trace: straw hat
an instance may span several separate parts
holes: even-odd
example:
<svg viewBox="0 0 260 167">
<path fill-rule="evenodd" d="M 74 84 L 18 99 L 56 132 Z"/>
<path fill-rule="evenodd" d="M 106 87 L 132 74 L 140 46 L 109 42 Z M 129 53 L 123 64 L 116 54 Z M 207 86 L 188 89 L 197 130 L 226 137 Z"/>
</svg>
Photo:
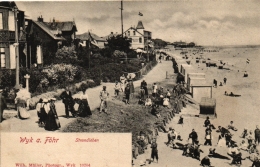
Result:
<svg viewBox="0 0 260 167">
<path fill-rule="evenodd" d="M 50 98 L 50 101 L 56 101 L 56 98 Z"/>
</svg>

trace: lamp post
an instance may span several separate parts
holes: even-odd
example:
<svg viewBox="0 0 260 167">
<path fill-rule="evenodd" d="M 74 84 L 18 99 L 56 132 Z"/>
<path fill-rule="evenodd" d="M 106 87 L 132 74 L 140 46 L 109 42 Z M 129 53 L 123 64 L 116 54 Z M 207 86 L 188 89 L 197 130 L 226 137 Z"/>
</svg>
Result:
<svg viewBox="0 0 260 167">
<path fill-rule="evenodd" d="M 15 46 L 16 62 L 16 80 L 15 89 L 19 89 L 20 88 L 19 83 L 19 48 L 18 33 L 18 29 L 17 20 L 18 22 L 17 17 L 18 9 L 15 5 L 13 9 L 14 13 L 14 17 L 15 29 L 15 43 L 13 45 Z"/>
</svg>

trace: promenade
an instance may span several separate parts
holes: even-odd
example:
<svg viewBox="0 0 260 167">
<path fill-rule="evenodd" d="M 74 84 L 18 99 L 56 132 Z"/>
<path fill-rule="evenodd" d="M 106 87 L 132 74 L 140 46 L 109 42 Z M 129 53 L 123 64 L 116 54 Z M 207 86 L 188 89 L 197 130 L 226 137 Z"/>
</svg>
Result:
<svg viewBox="0 0 260 167">
<path fill-rule="evenodd" d="M 29 119 L 23 120 L 20 119 L 16 117 L 11 118 L 3 121 L 0 125 L 0 130 L 3 132 L 50 132 L 43 129 L 45 128 L 40 128 L 36 122 L 38 120 L 37 111 L 35 110 L 31 110 L 29 111 L 31 116 Z M 162 63 L 158 63 L 148 74 L 143 76 L 148 84 L 151 84 L 155 82 L 160 82 L 166 79 L 166 71 L 168 71 L 168 74 L 169 78 L 172 74 L 173 76 L 172 62 L 170 61 L 162 61 Z M 110 100 L 112 100 L 114 95 L 114 83 L 102 83 L 102 85 L 93 88 L 87 89 L 87 93 L 89 97 L 89 101 L 90 107 L 92 111 L 96 108 L 99 107 L 100 101 L 99 95 L 101 90 L 103 86 L 107 86 L 107 89 L 110 95 L 109 101 Z M 58 114 L 61 126 L 61 129 L 54 131 L 53 132 L 53 133 L 57 132 L 61 132 L 63 128 L 65 128 L 68 124 L 78 118 L 75 118 L 71 117 L 68 119 L 65 118 L 65 110 L 64 105 L 61 100 L 59 100 L 55 102 L 57 113 Z M 134 88 L 139 87 L 143 79 L 134 82 Z M 79 93 L 73 95 L 74 98 L 78 97 L 83 93 L 81 92 L 77 92 Z M 136 94 L 139 90 L 140 89 L 135 89 Z M 77 103 L 75 106 L 76 110 L 77 108 Z M 112 112 L 109 108 L 108 112 Z M 9 111 L 4 111 L 7 112 Z"/>
</svg>

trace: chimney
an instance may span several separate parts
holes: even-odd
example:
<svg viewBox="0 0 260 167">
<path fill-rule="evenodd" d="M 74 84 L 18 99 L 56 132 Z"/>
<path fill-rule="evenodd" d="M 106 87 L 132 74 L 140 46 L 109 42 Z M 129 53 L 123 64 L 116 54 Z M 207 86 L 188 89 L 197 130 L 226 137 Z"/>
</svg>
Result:
<svg viewBox="0 0 260 167">
<path fill-rule="evenodd" d="M 43 22 L 43 20 L 42 16 L 39 16 L 38 18 L 38 22 Z"/>
<path fill-rule="evenodd" d="M 53 18 L 53 23 L 55 23 L 55 18 Z"/>
</svg>

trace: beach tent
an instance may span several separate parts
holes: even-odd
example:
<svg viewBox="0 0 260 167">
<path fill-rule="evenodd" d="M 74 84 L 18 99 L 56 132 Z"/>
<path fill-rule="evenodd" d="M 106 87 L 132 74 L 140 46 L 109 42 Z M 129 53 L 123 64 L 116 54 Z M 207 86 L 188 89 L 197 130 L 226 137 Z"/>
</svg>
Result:
<svg viewBox="0 0 260 167">
<path fill-rule="evenodd" d="M 191 82 L 190 84 L 191 79 L 189 79 L 190 77 L 195 78 L 204 78 L 205 80 L 206 76 L 205 73 L 188 73 L 187 76 L 187 80 L 188 78 L 187 83 L 187 88 L 189 89 Z"/>
<path fill-rule="evenodd" d="M 201 98 L 203 97 L 212 98 L 212 85 L 211 85 L 207 83 L 203 84 L 205 83 L 198 83 L 200 84 L 195 83 L 191 85 L 190 88 L 192 93 L 192 97 L 195 101 L 200 102 Z"/>
<path fill-rule="evenodd" d="M 190 77 L 188 77 L 187 85 L 187 89 L 192 93 L 192 91 L 191 86 L 194 85 L 205 85 L 206 83 L 206 79 L 204 78 Z"/>
<path fill-rule="evenodd" d="M 216 99 L 212 98 L 204 97 L 201 98 L 200 107 L 200 117 L 202 117 L 211 116 L 216 117 L 217 113 L 216 115 Z"/>
<path fill-rule="evenodd" d="M 198 72 L 198 69 L 194 67 L 193 66 L 186 63 L 187 64 L 181 64 L 181 67 L 180 72 L 184 75 L 185 79 L 185 83 L 187 83 L 188 79 L 188 74 L 190 73 L 194 73 Z"/>
</svg>

